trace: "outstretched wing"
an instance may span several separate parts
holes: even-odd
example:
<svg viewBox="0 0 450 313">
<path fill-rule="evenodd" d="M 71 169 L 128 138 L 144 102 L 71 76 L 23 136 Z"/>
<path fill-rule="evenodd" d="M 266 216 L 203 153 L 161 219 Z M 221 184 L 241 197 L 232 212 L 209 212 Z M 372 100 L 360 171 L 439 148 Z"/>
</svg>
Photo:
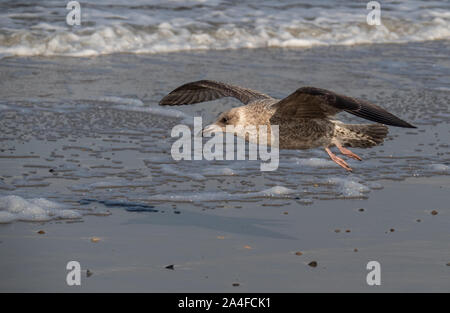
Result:
<svg viewBox="0 0 450 313">
<path fill-rule="evenodd" d="M 233 97 L 241 101 L 242 103 L 247 104 L 255 100 L 262 99 L 272 99 L 270 96 L 248 89 L 219 82 L 206 80 L 200 80 L 202 81 L 191 82 L 183 85 L 177 88 L 167 95 L 160 101 L 159 105 L 180 105 L 191 104 L 214 100 L 225 97 Z"/>
<path fill-rule="evenodd" d="M 363 100 L 353 98 L 337 94 L 328 90 L 312 87 L 302 87 L 287 97 L 272 105 L 276 110 L 276 114 L 280 114 L 284 116 L 295 116 L 299 118 L 322 118 L 332 116 L 342 111 L 344 111 L 363 118 L 380 123 L 393 126 L 409 128 L 416 128 L 416 127 L 390 113 L 384 109 L 376 105 Z"/>
</svg>

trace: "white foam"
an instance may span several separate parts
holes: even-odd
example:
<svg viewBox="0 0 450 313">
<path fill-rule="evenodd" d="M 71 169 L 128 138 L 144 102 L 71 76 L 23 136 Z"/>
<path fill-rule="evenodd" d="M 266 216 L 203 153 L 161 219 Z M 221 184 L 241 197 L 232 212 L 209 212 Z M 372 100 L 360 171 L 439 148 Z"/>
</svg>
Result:
<svg viewBox="0 0 450 313">
<path fill-rule="evenodd" d="M 85 57 L 115 53 L 164 53 L 177 51 L 277 47 L 311 47 L 315 46 L 372 44 L 381 43 L 399 43 L 446 39 L 450 38 L 450 18 L 446 9 L 435 9 L 432 4 L 415 3 L 399 6 L 392 3 L 390 13 L 382 17 L 382 25 L 374 27 L 368 26 L 365 20 L 365 6 L 358 7 L 342 5 L 307 9 L 301 7 L 277 8 L 273 2 L 267 12 L 264 8 L 257 9 L 245 3 L 229 5 L 225 3 L 208 3 L 208 10 L 198 12 L 195 4 L 187 5 L 183 4 L 184 13 L 181 17 L 175 4 L 173 8 L 165 1 L 158 3 L 150 14 L 144 9 L 135 10 L 124 3 L 121 17 L 114 12 L 108 12 L 107 6 L 100 9 L 89 9 L 90 19 L 97 21 L 95 26 L 84 25 L 78 28 L 67 28 L 57 24 L 42 22 L 28 29 L 6 27 L 0 23 L 0 51 L 0 55 L 32 56 L 37 55 L 51 56 L 60 55 L 79 57 Z M 12 13 L 1 16 L 5 24 L 9 23 L 16 27 L 17 14 Z M 39 16 L 46 14 L 40 11 Z"/>
<path fill-rule="evenodd" d="M 443 91 L 450 91 L 450 88 L 445 86 L 442 86 L 434 88 L 434 90 Z"/>
<path fill-rule="evenodd" d="M 313 199 L 309 198 L 302 198 L 298 200 L 296 200 L 300 203 L 306 205 L 312 204 L 314 203 Z"/>
<path fill-rule="evenodd" d="M 94 189 L 105 189 L 128 188 L 135 188 L 152 186 L 153 182 L 150 180 L 135 180 L 131 181 L 125 180 L 113 180 L 109 181 L 99 181 L 94 183 L 88 184 L 84 184 L 74 185 L 67 187 L 71 190 L 76 191 L 88 191 Z"/>
<path fill-rule="evenodd" d="M 297 191 L 281 186 L 274 186 L 274 187 L 261 191 L 242 193 L 233 193 L 233 194 L 226 192 L 197 192 L 170 194 L 160 194 L 151 196 L 145 199 L 146 200 L 166 201 L 183 202 L 199 202 L 222 201 L 227 201 L 247 199 L 262 198 L 274 198 L 285 197 L 290 194 L 294 193 Z"/>
<path fill-rule="evenodd" d="M 305 159 L 299 158 L 291 158 L 291 160 L 295 162 L 295 164 L 302 166 L 315 167 L 323 168 L 324 167 L 337 167 L 337 164 L 329 160 L 318 158 L 309 158 Z"/>
<path fill-rule="evenodd" d="M 106 96 L 108 97 L 103 97 L 99 99 L 99 101 L 110 102 L 117 104 L 129 105 L 140 106 L 144 106 L 144 103 L 139 99 L 132 98 L 128 98 L 113 96 Z"/>
<path fill-rule="evenodd" d="M 430 163 L 429 168 L 432 172 L 439 173 L 446 173 L 450 172 L 450 167 L 444 164 L 431 164 Z"/>
<path fill-rule="evenodd" d="M 240 198 L 235 196 L 234 196 L 226 192 L 208 192 L 196 193 L 192 192 L 192 193 L 165 194 L 159 194 L 148 197 L 146 200 L 166 201 L 183 202 L 195 202 L 227 200 L 236 200 Z"/>
<path fill-rule="evenodd" d="M 375 182 L 370 182 L 368 183 L 367 184 L 367 185 L 370 189 L 375 190 L 380 190 L 384 188 L 382 184 Z"/>
<path fill-rule="evenodd" d="M 264 190 L 257 194 L 266 196 L 271 197 L 273 197 L 281 195 L 285 195 L 293 193 L 297 192 L 296 191 L 282 186 L 274 186 L 274 187 Z"/>
<path fill-rule="evenodd" d="M 334 177 L 329 179 L 326 181 L 330 184 L 336 185 L 339 193 L 342 195 L 340 196 L 351 198 L 355 197 L 356 198 L 363 197 L 366 193 L 370 192 L 370 188 L 364 185 L 353 179 L 349 178 L 344 178 Z"/>
<path fill-rule="evenodd" d="M 15 221 L 48 221 L 54 219 L 74 219 L 81 218 L 81 214 L 74 210 L 67 209 L 66 205 L 58 203 L 42 198 L 25 199 L 19 196 L 12 195 L 0 197 L 0 223 L 9 223 Z"/>
<path fill-rule="evenodd" d="M 34 187 L 47 186 L 51 184 L 48 182 L 43 181 L 42 179 L 36 180 L 31 180 L 29 179 L 33 177 L 27 177 L 27 179 L 13 179 L 11 183 L 15 186 L 21 186 Z"/>
<path fill-rule="evenodd" d="M 187 124 L 189 125 L 193 125 L 193 117 L 181 111 L 174 109 L 167 109 L 158 107 L 144 106 L 117 105 L 114 108 L 121 110 L 141 112 L 149 113 L 150 114 L 162 116 L 166 117 L 182 119 L 181 123 Z"/>
<path fill-rule="evenodd" d="M 237 175 L 236 171 L 230 168 L 224 167 L 219 167 L 213 166 L 215 167 L 208 168 L 203 171 L 203 174 L 207 176 L 233 176 Z"/>
<path fill-rule="evenodd" d="M 172 166 L 165 164 L 160 167 L 162 172 L 170 176 L 175 176 L 188 178 L 194 180 L 203 180 L 207 179 L 202 175 L 197 173 L 189 173 L 185 171 L 181 171 L 177 169 L 176 169 Z"/>
</svg>

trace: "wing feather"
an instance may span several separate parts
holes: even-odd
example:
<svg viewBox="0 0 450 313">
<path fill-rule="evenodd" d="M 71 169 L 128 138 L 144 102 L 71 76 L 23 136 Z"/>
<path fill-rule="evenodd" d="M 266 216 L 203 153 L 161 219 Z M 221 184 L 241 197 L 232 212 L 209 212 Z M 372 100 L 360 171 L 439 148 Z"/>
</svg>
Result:
<svg viewBox="0 0 450 313">
<path fill-rule="evenodd" d="M 332 116 L 342 111 L 344 111 L 363 118 L 380 123 L 393 126 L 409 128 L 414 128 L 416 127 L 390 113 L 381 107 L 366 101 L 338 94 L 328 90 L 312 87 L 302 87 L 287 97 L 274 104 L 273 107 L 277 109 L 277 114 L 286 114 L 300 118 L 322 118 Z"/>
<path fill-rule="evenodd" d="M 159 105 L 180 105 L 191 104 L 214 100 L 224 97 L 233 97 L 245 104 L 247 104 L 255 100 L 262 99 L 272 99 L 271 97 L 262 93 L 253 90 L 214 81 L 202 80 L 185 84 L 177 88 L 167 95 L 160 101 Z"/>
</svg>

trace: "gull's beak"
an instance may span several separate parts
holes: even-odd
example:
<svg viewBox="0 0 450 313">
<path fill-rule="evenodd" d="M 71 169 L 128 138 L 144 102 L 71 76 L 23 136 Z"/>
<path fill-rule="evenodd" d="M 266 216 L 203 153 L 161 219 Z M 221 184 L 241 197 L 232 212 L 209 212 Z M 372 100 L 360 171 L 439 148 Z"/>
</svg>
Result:
<svg viewBox="0 0 450 313">
<path fill-rule="evenodd" d="M 201 136 L 204 137 L 205 135 L 209 137 L 209 135 L 213 132 L 222 132 L 222 128 L 219 126 L 215 124 L 211 124 L 203 128 L 201 132 Z"/>
</svg>

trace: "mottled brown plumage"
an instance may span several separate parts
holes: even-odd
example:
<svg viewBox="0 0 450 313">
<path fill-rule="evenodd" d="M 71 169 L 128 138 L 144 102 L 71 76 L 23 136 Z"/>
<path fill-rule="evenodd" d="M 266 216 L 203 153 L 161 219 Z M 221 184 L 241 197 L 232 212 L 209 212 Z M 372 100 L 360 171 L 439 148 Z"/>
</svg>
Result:
<svg viewBox="0 0 450 313">
<path fill-rule="evenodd" d="M 323 89 L 312 87 L 304 87 L 300 88 L 286 98 L 279 100 L 259 92 L 244 88 L 213 81 L 204 80 L 185 84 L 177 88 L 162 99 L 159 105 L 178 105 L 191 104 L 218 99 L 224 97 L 233 97 L 241 101 L 244 105 L 222 113 L 213 125 L 226 131 L 226 125 L 243 126 L 255 126 L 266 125 L 270 132 L 270 126 L 279 124 L 279 149 L 306 149 L 323 146 L 333 161 L 348 170 L 352 170 L 345 161 L 333 154 L 329 148 L 335 145 L 344 155 L 361 161 L 361 158 L 344 147 L 356 147 L 365 148 L 374 146 L 382 143 L 388 132 L 388 128 L 380 124 L 346 124 L 331 118 L 338 113 L 344 111 L 369 120 L 388 125 L 409 128 L 415 128 L 414 126 L 402 120 L 378 106 L 366 101 L 345 96 Z M 233 131 L 238 135 L 248 139 L 248 134 Z M 215 130 L 210 126 L 203 131 L 210 131 Z"/>
</svg>

